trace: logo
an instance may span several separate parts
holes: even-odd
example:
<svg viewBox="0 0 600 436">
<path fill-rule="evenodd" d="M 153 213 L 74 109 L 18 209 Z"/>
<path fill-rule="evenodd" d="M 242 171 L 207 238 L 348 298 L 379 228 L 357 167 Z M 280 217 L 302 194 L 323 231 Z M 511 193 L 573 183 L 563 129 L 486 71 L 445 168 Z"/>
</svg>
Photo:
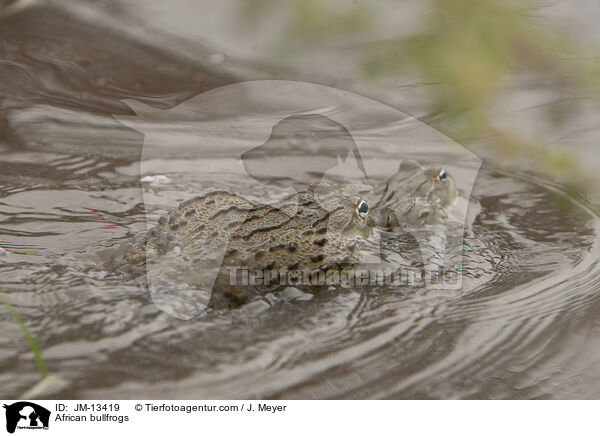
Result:
<svg viewBox="0 0 600 436">
<path fill-rule="evenodd" d="M 6 428 L 9 433 L 14 433 L 16 429 L 48 429 L 51 412 L 45 408 L 34 403 L 25 401 L 21 401 L 8 405 L 4 405 L 6 417 Z"/>
<path fill-rule="evenodd" d="M 278 272 L 274 281 L 291 285 L 313 283 L 315 276 L 354 286 L 389 281 L 414 287 L 421 283 L 429 289 L 459 289 L 461 285 L 462 238 L 465 223 L 471 219 L 468 210 L 470 195 L 481 161 L 477 156 L 423 122 L 383 103 L 335 88 L 305 82 L 265 80 L 237 83 L 201 93 L 169 109 L 158 109 L 135 100 L 122 101 L 135 112 L 135 116 L 117 116 L 118 121 L 144 135 L 140 169 L 149 233 L 161 214 L 174 209 L 181 201 L 225 190 L 243 196 L 246 206 L 211 207 L 214 218 L 225 217 L 232 210 L 230 221 L 225 220 L 192 248 L 180 246 L 168 232 L 161 236 L 157 250 L 147 250 L 146 280 L 150 294 L 157 307 L 178 319 L 189 319 L 201 313 L 213 300 L 214 286 L 223 287 L 224 280 L 241 289 L 270 286 L 272 273 Z M 247 272 L 237 270 L 225 261 L 230 236 L 254 216 L 242 215 L 253 204 L 275 208 L 290 217 L 299 216 L 302 206 L 286 200 L 304 192 L 309 194 L 333 225 L 320 228 L 327 233 L 313 237 L 316 246 L 324 247 L 337 237 L 329 231 L 351 226 L 361 232 L 360 221 L 347 221 L 344 211 L 354 212 L 344 201 L 357 198 L 355 210 L 371 217 L 377 229 L 365 239 L 369 249 L 353 251 L 352 263 L 359 268 L 348 279 L 326 264 L 300 272 L 293 261 L 274 269 L 272 262 L 263 261 L 268 276 L 252 277 L 256 269 Z M 167 223 L 174 229 L 194 223 L 194 216 Z M 258 229 L 247 242 L 278 249 L 261 240 Z M 403 226 L 404 222 L 427 222 L 432 225 Z M 319 253 L 314 252 L 311 261 L 320 262 Z M 393 233 L 382 230 L 385 226 L 396 228 Z M 338 263 L 345 264 L 345 257 L 340 254 Z M 297 283 L 295 274 L 305 274 Z M 452 191 L 443 189 L 444 185 L 453 186 Z"/>
</svg>

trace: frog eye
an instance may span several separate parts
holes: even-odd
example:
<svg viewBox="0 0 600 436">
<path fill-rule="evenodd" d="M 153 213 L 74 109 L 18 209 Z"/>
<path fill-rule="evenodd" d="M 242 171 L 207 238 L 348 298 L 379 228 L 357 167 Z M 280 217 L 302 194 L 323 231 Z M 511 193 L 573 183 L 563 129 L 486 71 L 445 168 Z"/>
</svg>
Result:
<svg viewBox="0 0 600 436">
<path fill-rule="evenodd" d="M 358 214 L 360 218 L 364 220 L 367 217 L 369 208 L 367 204 L 364 200 L 361 200 L 358 204 L 356 209 Z"/>
<path fill-rule="evenodd" d="M 445 182 L 446 181 L 448 177 L 447 173 L 444 169 L 440 169 L 440 170 L 438 173 L 438 179 L 443 182 Z"/>
</svg>

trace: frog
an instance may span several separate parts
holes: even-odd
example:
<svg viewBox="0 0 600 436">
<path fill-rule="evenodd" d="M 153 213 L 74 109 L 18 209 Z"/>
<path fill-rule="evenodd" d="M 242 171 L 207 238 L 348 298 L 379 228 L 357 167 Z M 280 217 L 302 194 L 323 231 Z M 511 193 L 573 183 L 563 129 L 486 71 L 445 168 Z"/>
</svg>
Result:
<svg viewBox="0 0 600 436">
<path fill-rule="evenodd" d="M 379 229 L 392 230 L 403 227 L 430 225 L 442 223 L 448 218 L 448 210 L 456 202 L 458 195 L 456 182 L 452 175 L 444 168 L 436 166 L 424 167 L 414 160 L 403 160 L 394 174 L 388 179 L 371 184 L 359 184 L 337 185 L 335 189 L 348 194 L 360 195 L 370 206 L 371 216 Z"/>
<path fill-rule="evenodd" d="M 156 226 L 150 230 L 141 242 L 123 256 L 116 268 L 124 272 L 142 274 L 144 266 L 151 278 L 149 282 L 158 283 L 165 289 L 191 284 L 205 291 L 212 286 L 211 299 L 206 303 L 212 308 L 228 308 L 237 307 L 256 295 L 275 291 L 284 285 L 278 278 L 274 282 L 257 285 L 244 285 L 232 281 L 231 269 L 243 269 L 253 272 L 282 271 L 308 277 L 310 284 L 296 284 L 304 289 L 317 289 L 313 279 L 322 278 L 329 273 L 347 268 L 355 263 L 363 246 L 373 231 L 375 224 L 369 215 L 369 206 L 360 196 L 340 193 L 327 184 L 314 184 L 305 191 L 296 193 L 273 205 L 257 204 L 235 193 L 227 191 L 212 191 L 184 202 L 176 209 L 160 217 Z"/>
</svg>

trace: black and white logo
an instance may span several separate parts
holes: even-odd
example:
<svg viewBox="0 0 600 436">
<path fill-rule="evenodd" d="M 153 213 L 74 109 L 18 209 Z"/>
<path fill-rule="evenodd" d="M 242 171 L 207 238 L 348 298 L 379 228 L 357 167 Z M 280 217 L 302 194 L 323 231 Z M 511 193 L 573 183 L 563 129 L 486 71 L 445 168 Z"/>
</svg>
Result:
<svg viewBox="0 0 600 436">
<path fill-rule="evenodd" d="M 10 434 L 14 433 L 16 429 L 28 429 L 48 429 L 50 416 L 51 412 L 45 408 L 34 403 L 25 401 L 21 401 L 8 405 L 4 405 L 6 417 L 6 429 Z"/>
</svg>

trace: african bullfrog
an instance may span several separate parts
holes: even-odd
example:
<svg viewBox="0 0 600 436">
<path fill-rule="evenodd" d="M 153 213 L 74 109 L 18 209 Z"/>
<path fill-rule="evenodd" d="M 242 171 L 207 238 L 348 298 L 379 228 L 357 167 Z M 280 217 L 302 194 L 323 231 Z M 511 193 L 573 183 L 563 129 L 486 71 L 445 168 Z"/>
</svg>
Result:
<svg viewBox="0 0 600 436">
<path fill-rule="evenodd" d="M 334 271 L 342 271 L 359 262 L 359 256 L 376 227 L 387 229 L 402 225 L 429 224 L 444 220 L 445 210 L 456 200 L 456 188 L 453 178 L 443 169 L 422 167 L 414 161 L 405 161 L 391 178 L 373 186 L 363 185 L 346 186 L 322 184 L 312 185 L 305 191 L 294 194 L 276 205 L 259 205 L 239 195 L 224 191 L 214 191 L 184 202 L 175 210 L 159 219 L 158 224 L 150 230 L 144 239 L 115 264 L 119 271 L 147 273 L 149 285 L 162 288 L 167 293 L 184 285 L 185 289 L 213 290 L 206 304 L 216 308 L 231 307 L 241 304 L 257 293 L 266 293 L 285 285 L 276 274 L 270 274 L 271 281 L 250 284 L 231 274 L 232 270 L 262 272 L 285 271 L 298 273 L 298 277 L 321 278 Z"/>
<path fill-rule="evenodd" d="M 389 229 L 407 225 L 423 225 L 440 223 L 447 218 L 447 209 L 456 201 L 457 193 L 455 180 L 445 169 L 437 167 L 422 168 L 415 160 L 405 160 L 399 166 L 397 172 L 388 179 L 373 185 L 338 185 L 337 189 L 342 192 L 361 196 L 370 206 L 370 213 L 378 228 Z"/>
</svg>

